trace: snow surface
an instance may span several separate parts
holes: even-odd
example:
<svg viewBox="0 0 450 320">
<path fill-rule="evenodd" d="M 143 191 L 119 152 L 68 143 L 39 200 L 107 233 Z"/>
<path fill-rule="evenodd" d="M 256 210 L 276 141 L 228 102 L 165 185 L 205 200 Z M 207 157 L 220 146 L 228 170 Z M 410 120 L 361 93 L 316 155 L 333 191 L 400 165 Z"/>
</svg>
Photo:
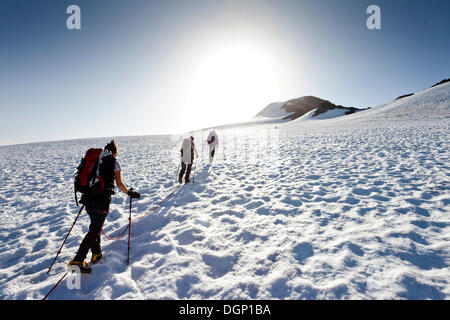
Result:
<svg viewBox="0 0 450 320">
<path fill-rule="evenodd" d="M 272 103 L 267 106 L 252 119 L 252 122 L 267 122 L 265 123 L 274 122 L 287 122 L 291 121 L 291 118 L 285 118 L 292 115 L 296 112 L 287 112 L 285 108 L 281 108 L 284 106 L 288 106 L 293 104 L 292 102 L 287 101 L 281 102 Z M 318 120 L 329 119 L 344 116 L 349 109 L 334 108 L 336 109 L 331 109 L 316 116 L 313 116 L 317 109 L 314 109 L 305 113 L 305 114 L 298 118 L 302 120 Z M 304 97 L 301 97 L 300 100 L 304 100 Z M 320 99 L 312 97 L 315 99 L 320 100 Z"/>
<path fill-rule="evenodd" d="M 280 119 L 292 114 L 293 113 L 286 112 L 286 110 L 281 108 L 287 102 L 274 102 L 276 103 L 272 103 L 267 106 L 252 119 L 258 120 L 271 119 Z"/>
<path fill-rule="evenodd" d="M 348 109 L 342 109 L 336 108 L 334 109 L 327 110 L 327 111 L 316 116 L 313 116 L 317 109 L 312 110 L 308 112 L 302 116 L 298 118 L 302 121 L 307 120 L 317 120 L 330 119 L 338 117 L 343 116 L 348 112 Z"/>
<path fill-rule="evenodd" d="M 449 84 L 432 88 L 408 98 L 341 118 L 313 121 L 295 121 L 277 124 L 261 124 L 217 131 L 221 146 L 214 163 L 208 166 L 206 138 L 209 131 L 195 133 L 199 158 L 192 176 L 195 182 L 174 190 L 178 166 L 176 155 L 183 137 L 157 136 L 116 138 L 124 183 L 142 193 L 142 199 L 133 202 L 133 215 L 130 266 L 126 266 L 127 238 L 111 241 L 102 236 L 104 260 L 93 268 L 93 274 L 81 278 L 81 289 L 68 289 L 65 279 L 48 299 L 450 299 L 450 182 L 449 153 L 450 129 Z M 89 147 L 102 147 L 110 140 L 106 138 L 8 146 L 0 148 L 0 299 L 41 299 L 66 271 L 67 262 L 72 259 L 90 223 L 86 212 L 81 215 L 49 276 L 45 274 L 78 212 L 74 204 L 72 178 L 81 157 Z M 128 223 L 128 199 L 123 193 L 114 196 L 104 228 L 106 233 L 115 238 Z M 177 191 L 156 210 L 145 215 L 173 190 Z"/>
</svg>

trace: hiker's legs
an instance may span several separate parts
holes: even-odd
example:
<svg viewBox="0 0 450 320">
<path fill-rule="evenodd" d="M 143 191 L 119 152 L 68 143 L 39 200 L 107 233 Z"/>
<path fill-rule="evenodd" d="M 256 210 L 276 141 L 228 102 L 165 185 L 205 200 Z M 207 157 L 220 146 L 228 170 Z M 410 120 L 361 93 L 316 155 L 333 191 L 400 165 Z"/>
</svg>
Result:
<svg viewBox="0 0 450 320">
<path fill-rule="evenodd" d="M 214 157 L 215 151 L 215 146 L 214 144 L 210 144 L 209 147 L 209 162 L 212 163 Z"/>
<path fill-rule="evenodd" d="M 215 147 L 211 147 L 213 148 L 210 148 L 210 152 L 209 161 L 212 162 L 215 154 Z"/>
<path fill-rule="evenodd" d="M 182 179 L 186 169 L 186 164 L 183 162 L 181 162 L 181 169 L 180 171 L 178 181 L 179 179 L 179 183 L 182 183 Z"/>
<path fill-rule="evenodd" d="M 192 164 L 188 164 L 187 167 L 186 175 L 185 178 L 185 182 L 189 182 L 190 181 L 189 178 L 191 172 L 192 166 Z"/>
<path fill-rule="evenodd" d="M 101 239 L 100 232 L 98 236 L 96 239 L 93 244 L 92 243 L 91 250 L 92 254 L 100 254 L 102 252 L 101 249 Z"/>
<path fill-rule="evenodd" d="M 100 238 L 100 233 L 102 229 L 105 220 L 108 212 L 104 210 L 97 209 L 92 207 L 85 207 L 90 217 L 91 221 L 88 232 L 81 243 L 77 253 L 73 261 L 83 262 L 84 261 L 89 250 L 92 250 L 92 253 L 97 254 L 101 253 Z"/>
</svg>

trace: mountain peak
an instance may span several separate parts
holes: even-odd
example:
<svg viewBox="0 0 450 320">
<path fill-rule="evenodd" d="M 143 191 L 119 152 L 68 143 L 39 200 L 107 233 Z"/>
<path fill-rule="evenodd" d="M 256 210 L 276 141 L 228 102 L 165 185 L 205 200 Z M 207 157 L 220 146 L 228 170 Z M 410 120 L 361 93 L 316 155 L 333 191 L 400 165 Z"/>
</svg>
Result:
<svg viewBox="0 0 450 320">
<path fill-rule="evenodd" d="M 313 96 L 304 96 L 283 102 L 272 103 L 267 106 L 256 115 L 255 118 L 279 118 L 285 120 L 294 120 L 313 110 L 316 110 L 311 117 L 315 117 L 334 109 L 343 109 L 342 115 L 350 114 L 360 110 L 352 107 L 345 107 L 340 105 L 336 105 L 329 101 Z"/>
</svg>

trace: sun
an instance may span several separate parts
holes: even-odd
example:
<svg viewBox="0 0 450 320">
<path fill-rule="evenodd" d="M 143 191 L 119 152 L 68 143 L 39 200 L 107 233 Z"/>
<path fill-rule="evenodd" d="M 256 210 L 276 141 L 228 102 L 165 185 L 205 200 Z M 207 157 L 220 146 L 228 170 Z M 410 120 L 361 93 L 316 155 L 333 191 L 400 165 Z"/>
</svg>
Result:
<svg viewBox="0 0 450 320">
<path fill-rule="evenodd" d="M 211 48 L 202 54 L 192 72 L 192 76 L 189 81 L 189 102 L 195 110 L 200 110 L 200 116 L 204 123 L 211 122 L 224 124 L 248 120 L 267 104 L 271 102 L 269 97 L 278 92 L 282 80 L 277 71 L 277 60 L 270 54 L 270 50 L 264 49 L 260 46 L 238 43 L 232 43 Z"/>
</svg>

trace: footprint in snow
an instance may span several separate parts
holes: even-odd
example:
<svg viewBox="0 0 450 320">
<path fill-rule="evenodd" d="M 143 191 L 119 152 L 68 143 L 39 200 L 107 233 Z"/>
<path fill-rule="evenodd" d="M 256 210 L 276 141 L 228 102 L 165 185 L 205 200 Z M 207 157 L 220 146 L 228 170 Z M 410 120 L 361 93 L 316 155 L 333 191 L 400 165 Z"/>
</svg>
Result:
<svg viewBox="0 0 450 320">
<path fill-rule="evenodd" d="M 204 254 L 202 257 L 203 260 L 210 268 L 208 275 L 212 278 L 216 279 L 222 277 L 231 271 L 237 261 L 237 257 L 232 255 L 222 257 L 208 254 Z"/>
<path fill-rule="evenodd" d="M 197 276 L 193 275 L 184 275 L 184 276 L 176 281 L 177 291 L 178 298 L 181 299 L 185 298 L 189 298 L 189 293 L 191 289 L 192 286 L 199 282 L 200 279 Z"/>
<path fill-rule="evenodd" d="M 366 196 L 370 195 L 371 191 L 371 190 L 366 189 L 362 188 L 355 188 L 352 190 L 353 194 L 354 194 L 362 196 Z"/>
<path fill-rule="evenodd" d="M 311 244 L 306 242 L 304 242 L 297 245 L 293 248 L 293 254 L 295 259 L 299 262 L 303 262 L 310 257 L 313 256 L 313 248 Z"/>
<path fill-rule="evenodd" d="M 200 235 L 201 230 L 197 229 L 189 229 L 191 230 L 186 230 L 177 235 L 175 238 L 181 246 L 182 245 L 187 245 L 192 243 L 196 241 L 200 241 L 204 239 L 204 236 Z"/>
</svg>

